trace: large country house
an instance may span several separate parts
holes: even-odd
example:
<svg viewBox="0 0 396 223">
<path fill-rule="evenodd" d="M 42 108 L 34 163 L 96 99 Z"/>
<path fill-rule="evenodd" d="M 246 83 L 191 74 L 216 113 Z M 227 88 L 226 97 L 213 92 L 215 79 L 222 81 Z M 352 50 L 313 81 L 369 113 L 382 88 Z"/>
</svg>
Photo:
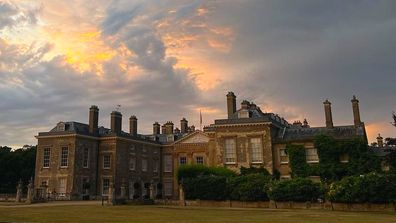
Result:
<svg viewBox="0 0 396 223">
<path fill-rule="evenodd" d="M 49 196 L 55 199 L 98 199 L 109 196 L 109 191 L 114 191 L 115 198 L 133 199 L 156 198 L 177 199 L 179 195 L 178 183 L 176 179 L 177 168 L 181 165 L 188 164 L 200 164 L 210 166 L 223 166 L 238 171 L 240 167 L 262 166 L 272 173 L 276 170 L 280 172 L 282 178 L 290 178 L 290 171 L 287 154 L 285 150 L 288 143 L 305 145 L 306 153 L 306 159 L 310 164 L 319 162 L 317 152 L 314 146 L 314 137 L 319 134 L 328 134 L 339 139 L 350 139 L 356 137 L 366 138 L 365 124 L 360 120 L 359 102 L 354 96 L 352 102 L 354 125 L 334 126 L 332 118 L 331 104 L 327 99 L 324 103 L 326 125 L 322 127 L 310 127 L 307 121 L 290 123 L 276 114 L 262 112 L 260 108 L 253 103 L 243 100 L 238 111 L 236 105 L 236 97 L 232 91 L 226 95 L 228 118 L 216 120 L 211 125 L 204 127 L 203 131 L 195 130 L 194 126 L 189 126 L 187 120 L 183 118 L 180 122 L 180 128 L 174 128 L 172 121 L 161 125 L 155 121 L 153 125 L 153 133 L 149 135 L 138 134 L 137 118 L 133 116 L 129 117 L 130 127 L 129 133 L 122 131 L 122 114 L 118 111 L 112 111 L 110 129 L 98 126 L 99 110 L 97 106 L 92 106 L 89 110 L 89 124 L 74 122 L 61 122 L 48 132 L 40 132 L 37 137 L 38 141 L 35 176 L 36 197 Z M 343 157 L 341 162 L 347 162 L 349 157 Z"/>
</svg>

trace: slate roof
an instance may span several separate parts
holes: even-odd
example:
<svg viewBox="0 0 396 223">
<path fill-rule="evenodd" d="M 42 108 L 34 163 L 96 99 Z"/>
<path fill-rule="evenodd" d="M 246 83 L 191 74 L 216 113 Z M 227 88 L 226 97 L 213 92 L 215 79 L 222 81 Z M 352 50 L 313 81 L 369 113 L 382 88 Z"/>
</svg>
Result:
<svg viewBox="0 0 396 223">
<path fill-rule="evenodd" d="M 396 147 L 394 146 L 388 146 L 380 147 L 374 146 L 370 146 L 369 149 L 370 150 L 376 154 L 376 155 L 380 157 L 384 157 L 388 155 L 393 151 L 396 151 Z"/>
</svg>

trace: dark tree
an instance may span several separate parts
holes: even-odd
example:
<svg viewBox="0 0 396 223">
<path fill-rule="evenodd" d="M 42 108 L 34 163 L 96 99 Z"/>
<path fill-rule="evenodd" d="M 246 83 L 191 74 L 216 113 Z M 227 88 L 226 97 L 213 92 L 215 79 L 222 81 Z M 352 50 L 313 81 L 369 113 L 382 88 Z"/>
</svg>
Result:
<svg viewBox="0 0 396 223">
<path fill-rule="evenodd" d="M 393 111 L 392 116 L 393 120 L 392 125 L 396 127 L 396 113 L 394 112 Z"/>
</svg>

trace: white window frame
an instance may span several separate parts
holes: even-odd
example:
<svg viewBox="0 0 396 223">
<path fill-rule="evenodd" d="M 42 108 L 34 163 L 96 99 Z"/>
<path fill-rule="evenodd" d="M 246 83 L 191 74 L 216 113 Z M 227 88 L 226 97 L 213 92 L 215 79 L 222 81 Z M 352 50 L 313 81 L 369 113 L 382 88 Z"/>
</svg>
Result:
<svg viewBox="0 0 396 223">
<path fill-rule="evenodd" d="M 205 161 L 204 156 L 196 156 L 195 159 L 196 164 L 200 165 L 204 165 L 204 159 Z"/>
<path fill-rule="evenodd" d="M 289 162 L 289 157 L 287 153 L 287 149 L 284 147 L 282 148 L 280 148 L 279 151 L 279 158 L 280 164 L 288 164 Z M 282 159 L 284 158 L 285 160 Z"/>
<path fill-rule="evenodd" d="M 187 157 L 185 156 L 180 156 L 179 159 L 179 165 L 186 165 L 188 161 L 187 162 Z"/>
<path fill-rule="evenodd" d="M 103 169 L 110 169 L 111 167 L 111 155 L 109 154 L 104 154 L 103 157 Z M 107 162 L 106 158 L 108 157 L 108 162 Z M 108 165 L 106 164 L 108 163 Z"/>
<path fill-rule="evenodd" d="M 102 196 L 110 195 L 109 194 L 110 182 L 110 179 L 108 178 L 103 178 L 102 181 Z"/>
<path fill-rule="evenodd" d="M 67 178 L 63 177 L 61 178 L 59 178 L 58 181 L 57 195 L 60 197 L 64 197 L 66 196 L 67 182 Z"/>
<path fill-rule="evenodd" d="M 250 148 L 251 154 L 251 161 L 253 164 L 256 163 L 263 163 L 263 153 L 262 138 L 260 137 L 253 137 L 255 138 L 250 138 L 249 141 Z M 254 141 L 258 140 L 257 141 L 257 142 Z"/>
<path fill-rule="evenodd" d="M 43 149 L 43 168 L 50 168 L 51 152 L 51 148 L 47 147 Z"/>
<path fill-rule="evenodd" d="M 319 163 L 319 157 L 317 151 L 317 149 L 312 146 L 308 147 L 305 147 L 306 162 L 309 163 Z M 310 154 L 309 150 L 310 151 L 316 151 L 312 154 Z M 308 158 L 310 157 L 316 157 L 316 159 Z"/>
<path fill-rule="evenodd" d="M 69 149 L 69 148 L 65 146 L 63 147 L 61 147 L 60 165 L 61 168 L 67 168 L 68 166 Z M 65 150 L 66 152 L 66 153 L 64 152 Z"/>
<path fill-rule="evenodd" d="M 237 159 L 236 152 L 236 139 L 234 138 L 228 138 L 226 139 L 225 140 L 225 163 L 228 164 L 236 164 Z"/>
<path fill-rule="evenodd" d="M 165 155 L 164 158 L 164 172 L 171 173 L 173 170 L 173 164 L 172 155 Z"/>
</svg>

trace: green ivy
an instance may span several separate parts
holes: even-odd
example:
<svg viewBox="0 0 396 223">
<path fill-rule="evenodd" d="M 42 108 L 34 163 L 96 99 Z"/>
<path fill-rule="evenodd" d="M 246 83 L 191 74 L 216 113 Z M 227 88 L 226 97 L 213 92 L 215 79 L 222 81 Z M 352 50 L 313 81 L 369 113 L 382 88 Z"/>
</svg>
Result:
<svg viewBox="0 0 396 223">
<path fill-rule="evenodd" d="M 305 149 L 303 145 L 298 145 L 288 144 L 286 148 L 289 156 L 289 162 L 292 173 L 292 177 L 320 176 L 322 181 L 330 182 L 342 179 L 344 176 L 359 175 L 374 171 L 379 172 L 381 171 L 380 161 L 373 153 L 369 151 L 367 143 L 363 139 L 357 138 L 349 140 L 336 140 L 332 137 L 327 135 L 320 135 L 315 138 L 314 143 L 318 153 L 319 159 L 319 164 L 308 164 L 306 161 Z M 340 163 L 340 156 L 344 154 L 348 154 L 349 158 L 348 163 Z"/>
</svg>

